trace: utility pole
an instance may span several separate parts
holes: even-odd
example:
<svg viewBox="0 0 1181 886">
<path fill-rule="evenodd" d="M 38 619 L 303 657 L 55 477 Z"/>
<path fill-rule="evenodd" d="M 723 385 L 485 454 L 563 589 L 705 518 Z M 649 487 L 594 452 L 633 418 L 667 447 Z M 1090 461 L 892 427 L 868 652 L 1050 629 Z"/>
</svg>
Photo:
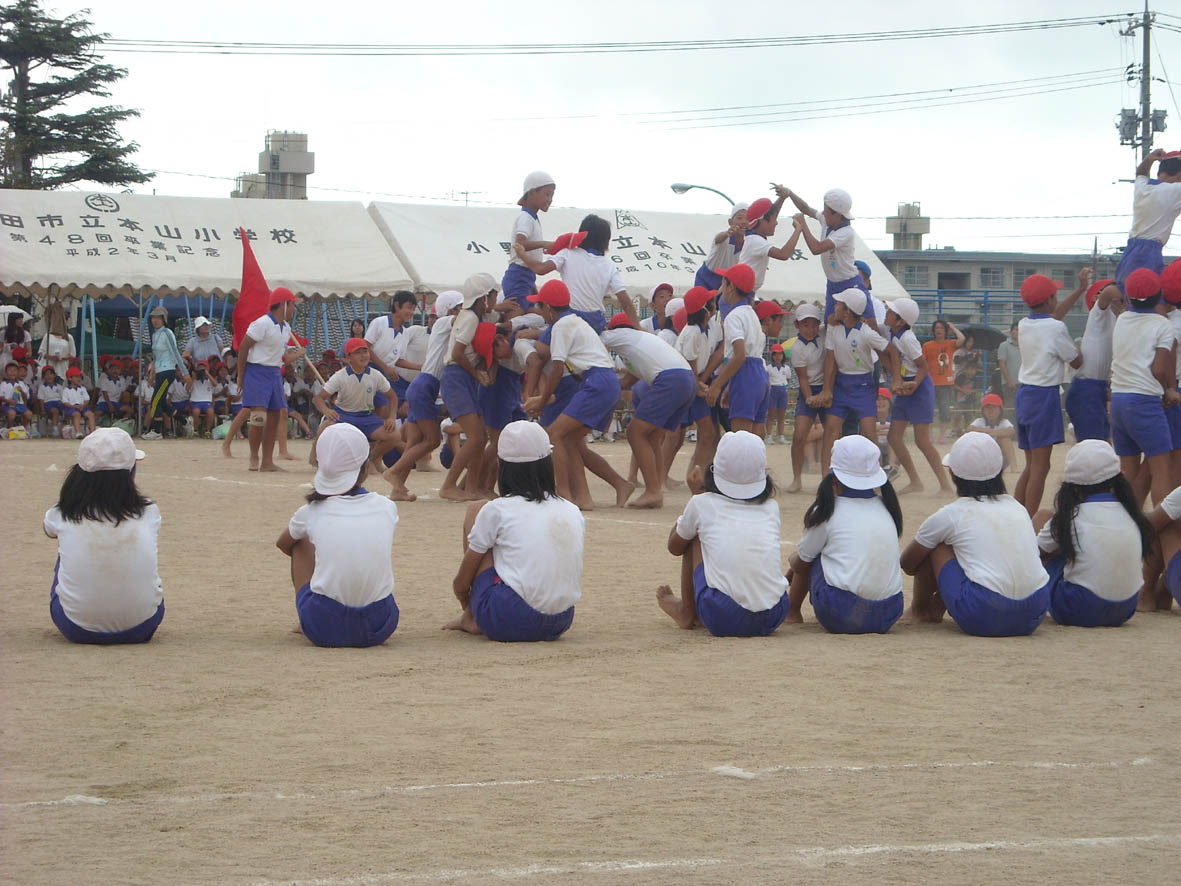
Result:
<svg viewBox="0 0 1181 886">
<path fill-rule="evenodd" d="M 1165 130 L 1166 111 L 1162 108 L 1154 113 L 1151 107 L 1151 25 L 1154 18 L 1148 7 L 1148 0 L 1145 0 L 1144 12 L 1139 19 L 1132 19 L 1124 31 L 1120 32 L 1122 36 L 1132 36 L 1139 28 L 1142 40 L 1142 60 L 1140 70 L 1136 71 L 1134 64 L 1128 66 L 1127 75 L 1129 82 L 1138 75 L 1140 82 L 1140 96 L 1139 109 L 1122 108 L 1117 125 L 1121 143 L 1139 150 L 1140 160 L 1152 150 L 1153 133 Z"/>
<path fill-rule="evenodd" d="M 1150 60 L 1150 38 L 1151 18 L 1148 7 L 1148 0 L 1145 0 L 1145 4 L 1142 22 L 1142 60 L 1140 100 L 1140 114 L 1141 134 L 1140 138 L 1141 158 L 1147 155 L 1152 149 L 1151 91 Z"/>
</svg>

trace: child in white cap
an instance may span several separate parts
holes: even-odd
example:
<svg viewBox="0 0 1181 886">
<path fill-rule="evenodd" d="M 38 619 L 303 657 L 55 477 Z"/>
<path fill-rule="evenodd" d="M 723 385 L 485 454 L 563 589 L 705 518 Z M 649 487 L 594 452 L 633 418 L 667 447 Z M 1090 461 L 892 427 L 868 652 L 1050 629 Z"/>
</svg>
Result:
<svg viewBox="0 0 1181 886">
<path fill-rule="evenodd" d="M 696 467 L 687 479 L 693 494 L 669 535 L 668 551 L 681 559 L 680 599 L 668 585 L 657 589 L 657 603 L 681 628 L 688 629 L 700 623 L 714 636 L 768 636 L 782 623 L 788 611 L 787 582 L 782 572 L 780 552 L 780 510 L 774 499 L 775 487 L 766 470 L 766 446 L 761 438 L 744 430 L 723 434 L 711 465 L 704 471 Z"/>
<path fill-rule="evenodd" d="M 790 604 L 787 623 L 803 623 L 801 607 L 809 592 L 816 618 L 829 633 L 886 633 L 903 612 L 902 578 L 898 562 L 898 539 L 904 525 L 900 505 L 880 462 L 879 446 L 859 434 L 837 440 L 833 447 L 831 471 L 819 484 L 816 499 L 804 515 L 805 531 L 789 564 Z"/>
<path fill-rule="evenodd" d="M 543 252 L 553 244 L 544 239 L 539 214 L 549 210 L 557 187 L 553 177 L 544 171 L 533 171 L 526 176 L 522 188 L 523 193 L 517 202 L 521 209 L 514 222 L 509 242 L 514 246 L 520 244 L 528 260 L 539 263 L 543 261 Z M 536 275 L 527 265 L 525 259 L 513 253 L 502 279 L 501 286 L 504 297 L 517 303 L 524 313 L 530 309 L 525 299 L 536 292 Z"/>
<path fill-rule="evenodd" d="M 325 647 L 365 647 L 382 644 L 397 628 L 399 613 L 393 594 L 394 586 L 391 557 L 398 516 L 396 503 L 363 487 L 371 445 L 363 432 L 354 425 L 338 422 L 325 428 L 317 440 L 318 469 L 306 504 L 297 510 L 275 545 L 291 559 L 291 576 L 296 595 L 295 600 L 301 631 L 315 645 Z"/>
<path fill-rule="evenodd" d="M 696 273 L 694 285 L 715 291 L 719 289 L 723 278 L 717 273 L 738 262 L 744 243 L 744 237 L 747 224 L 747 212 L 749 204 L 740 201 L 732 206 L 727 229 L 718 233 L 713 240 L 710 251 Z"/>
<path fill-rule="evenodd" d="M 798 379 L 799 390 L 795 407 L 791 451 L 793 481 L 787 492 L 799 492 L 802 487 L 802 477 L 807 449 L 815 440 L 814 427 L 822 433 L 824 422 L 824 409 L 820 399 L 824 383 L 824 370 L 826 353 L 822 312 L 817 305 L 801 304 L 794 311 L 794 322 L 797 332 L 796 340 L 791 349 L 791 366 Z"/>
<path fill-rule="evenodd" d="M 785 195 L 792 200 L 799 212 L 793 220 L 811 254 L 823 256 L 821 263 L 827 281 L 824 317 L 826 322 L 835 310 L 834 296 L 852 287 L 860 288 L 867 296 L 860 313 L 876 329 L 874 308 L 864 281 L 855 263 L 856 236 L 851 225 L 851 197 L 844 189 L 832 188 L 824 194 L 822 211 L 816 211 L 795 193 L 785 188 Z M 821 237 L 814 235 L 803 217 L 818 219 L 821 223 Z"/>
<path fill-rule="evenodd" d="M 1044 510 L 1035 515 L 1034 522 L 1040 529 L 1037 540 L 1050 581 L 1050 614 L 1058 624 L 1088 627 L 1121 625 L 1134 614 L 1143 580 L 1142 562 L 1151 552 L 1155 534 L 1139 507 L 1130 484 L 1121 472 L 1119 457 L 1106 440 L 1087 439 L 1074 446 L 1066 456 L 1062 482 L 1052 511 Z"/>
<path fill-rule="evenodd" d="M 163 593 L 158 570 L 158 535 L 162 517 L 156 504 L 140 494 L 135 483 L 136 464 L 144 456 L 126 432 L 117 428 L 98 428 L 79 444 L 77 464 L 70 470 L 62 486 L 58 503 L 46 513 L 43 524 L 46 535 L 58 540 L 58 555 L 50 597 L 50 617 L 64 637 L 74 643 L 105 644 L 141 643 L 149 641 L 164 617 Z"/>
<path fill-rule="evenodd" d="M 925 520 L 901 557 L 901 569 L 915 579 L 910 616 L 917 621 L 940 622 L 945 610 L 964 632 L 979 636 L 1014 636 L 1031 634 L 1044 619 L 1049 603 L 1049 577 L 1042 565 L 1031 520 L 1022 505 L 1006 493 L 1003 477 L 1003 455 L 995 439 L 982 433 L 968 432 L 957 440 L 945 460 L 959 497 Z"/>
<path fill-rule="evenodd" d="M 557 495 L 550 437 L 537 423 L 518 421 L 508 424 L 500 434 L 498 446 L 500 498 L 470 504 L 463 528 L 464 556 L 453 582 L 453 590 L 462 608 L 461 614 L 442 628 L 480 634 L 501 642 L 556 641 L 572 625 L 575 605 L 580 598 L 585 521 L 578 507 Z"/>
</svg>

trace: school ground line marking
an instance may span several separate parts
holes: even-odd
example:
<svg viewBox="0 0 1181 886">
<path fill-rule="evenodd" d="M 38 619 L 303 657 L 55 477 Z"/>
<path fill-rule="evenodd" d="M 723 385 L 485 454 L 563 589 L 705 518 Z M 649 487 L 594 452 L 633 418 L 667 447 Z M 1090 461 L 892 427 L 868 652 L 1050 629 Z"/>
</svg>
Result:
<svg viewBox="0 0 1181 886">
<path fill-rule="evenodd" d="M 885 764 L 796 764 L 747 769 L 728 764 L 716 766 L 706 770 L 684 770 L 650 773 L 612 773 L 550 778 L 512 779 L 409 785 L 390 785 L 317 792 L 253 791 L 151 796 L 139 798 L 108 798 L 74 795 L 59 799 L 0 803 L 0 809 L 6 809 L 118 804 L 190 804 L 240 800 L 266 799 L 315 802 L 337 798 L 396 795 L 415 795 L 436 792 L 524 787 L 656 781 L 698 777 L 708 774 L 751 781 L 762 776 L 785 774 L 858 774 L 901 771 L 940 771 L 998 769 L 1057 771 L 1117 769 L 1153 765 L 1153 758 L 1141 757 L 1130 760 L 1100 761 L 957 761 Z"/>
<path fill-rule="evenodd" d="M 1094 836 L 965 842 L 960 841 L 907 844 L 877 844 L 798 848 L 764 858 L 747 857 L 732 859 L 712 858 L 647 860 L 627 859 L 611 859 L 479 869 L 442 869 L 417 873 L 400 871 L 372 874 L 292 880 L 260 879 L 253 881 L 254 886 L 376 886 L 383 883 L 404 882 L 443 882 L 472 879 L 523 879 L 535 876 L 586 873 L 608 873 L 713 867 L 746 867 L 791 862 L 810 867 L 868 859 L 906 855 L 933 855 L 1005 851 L 1014 852 L 1065 849 L 1111 848 L 1132 845 L 1181 845 L 1181 834 L 1150 834 L 1146 835 Z"/>
</svg>

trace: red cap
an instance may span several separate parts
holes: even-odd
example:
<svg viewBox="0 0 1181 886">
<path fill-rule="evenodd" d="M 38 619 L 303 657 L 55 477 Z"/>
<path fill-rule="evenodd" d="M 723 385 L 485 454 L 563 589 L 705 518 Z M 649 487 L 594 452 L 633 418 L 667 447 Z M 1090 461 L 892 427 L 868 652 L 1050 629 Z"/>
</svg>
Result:
<svg viewBox="0 0 1181 886">
<path fill-rule="evenodd" d="M 41 370 L 41 374 L 44 375 L 46 371 L 55 371 L 52 365 L 46 364 Z M 80 375 L 80 369 L 79 372 Z"/>
<path fill-rule="evenodd" d="M 891 390 L 885 387 L 879 387 L 877 393 L 877 397 L 883 397 L 891 401 L 893 397 Z"/>
<path fill-rule="evenodd" d="M 1094 282 L 1088 289 L 1085 295 L 1085 301 L 1088 311 L 1092 308 L 1100 292 L 1109 285 L 1114 285 L 1114 280 L 1108 279 L 1104 279 Z"/>
<path fill-rule="evenodd" d="M 755 309 L 757 317 L 761 321 L 772 317 L 785 315 L 786 313 L 782 307 L 775 302 L 770 300 L 764 300 L 759 302 L 755 305 Z"/>
<path fill-rule="evenodd" d="M 766 214 L 771 209 L 773 205 L 771 200 L 765 197 L 757 199 L 747 207 L 747 229 L 753 228 Z"/>
<path fill-rule="evenodd" d="M 488 322 L 480 322 L 471 342 L 473 350 L 484 359 L 486 366 L 491 367 L 493 360 L 493 346 L 497 331 L 495 324 Z"/>
<path fill-rule="evenodd" d="M 1181 304 L 1181 259 L 1177 259 L 1168 265 L 1161 274 L 1161 289 L 1164 299 L 1172 304 Z"/>
<path fill-rule="evenodd" d="M 346 342 L 344 346 L 344 352 L 346 356 L 350 355 L 354 352 L 363 348 L 369 348 L 369 344 L 364 338 L 356 337 L 351 337 Z"/>
<path fill-rule="evenodd" d="M 206 360 L 202 360 L 197 362 L 197 367 L 203 366 L 207 368 L 209 367 L 209 362 Z"/>
<path fill-rule="evenodd" d="M 708 302 L 713 298 L 716 293 L 701 286 L 694 286 L 687 291 L 683 297 L 684 307 L 687 313 L 695 313 L 703 309 Z"/>
<path fill-rule="evenodd" d="M 81 366 L 81 358 L 73 357 L 68 360 L 69 365 L 74 366 Z"/>
<path fill-rule="evenodd" d="M 1181 151 L 1173 151 L 1164 153 L 1161 159 L 1169 159 L 1174 158 L 1181 157 Z"/>
<path fill-rule="evenodd" d="M 66 372 L 67 377 L 81 377 L 83 373 L 79 367 L 70 367 Z M 51 366 L 46 368 L 52 368 Z"/>
<path fill-rule="evenodd" d="M 1139 268 L 1128 275 L 1124 283 L 1124 291 L 1129 299 L 1139 301 L 1151 298 L 1161 292 L 1161 279 L 1159 275 L 1147 268 Z"/>
<path fill-rule="evenodd" d="M 546 253 L 552 255 L 565 249 L 576 248 L 580 246 L 587 236 L 589 232 L 581 231 L 577 232 L 560 234 L 553 242 L 552 245 L 545 250 Z"/>
<path fill-rule="evenodd" d="M 570 303 L 570 295 L 567 285 L 560 280 L 553 279 L 545 282 L 536 294 L 528 296 L 527 301 L 546 304 L 554 307 L 568 307 Z"/>
<path fill-rule="evenodd" d="M 672 319 L 674 331 L 679 334 L 687 325 L 688 315 L 688 310 L 684 307 L 680 307 L 674 314 Z"/>
<path fill-rule="evenodd" d="M 627 328 L 635 328 L 630 319 L 625 313 L 621 312 L 611 317 L 607 327 L 608 329 Z"/>
<path fill-rule="evenodd" d="M 11 354 L 12 360 L 17 361 L 24 361 L 28 356 L 28 350 L 24 347 L 16 347 L 12 349 Z"/>
<path fill-rule="evenodd" d="M 1003 407 L 1003 400 L 1000 395 L 993 393 L 989 393 L 982 398 L 981 405 L 982 407 L 991 406 Z"/>
<path fill-rule="evenodd" d="M 322 353 L 322 360 L 327 360 L 332 359 L 336 357 L 336 352 L 332 349 L 325 348 Z"/>
<path fill-rule="evenodd" d="M 285 287 L 277 287 L 271 292 L 269 305 L 271 306 L 282 303 L 298 301 L 296 297 L 291 290 Z"/>
<path fill-rule="evenodd" d="M 784 349 L 782 343 L 776 343 L 771 346 L 770 351 L 773 353 L 783 353 Z"/>
<path fill-rule="evenodd" d="M 753 270 L 748 264 L 736 264 L 724 270 L 716 271 L 720 276 L 728 280 L 741 292 L 748 295 L 754 292 L 755 286 L 755 275 Z"/>
<path fill-rule="evenodd" d="M 1042 304 L 1055 295 L 1064 284 L 1041 274 L 1035 274 L 1028 277 L 1021 285 L 1020 292 L 1022 300 L 1031 308 Z"/>
</svg>

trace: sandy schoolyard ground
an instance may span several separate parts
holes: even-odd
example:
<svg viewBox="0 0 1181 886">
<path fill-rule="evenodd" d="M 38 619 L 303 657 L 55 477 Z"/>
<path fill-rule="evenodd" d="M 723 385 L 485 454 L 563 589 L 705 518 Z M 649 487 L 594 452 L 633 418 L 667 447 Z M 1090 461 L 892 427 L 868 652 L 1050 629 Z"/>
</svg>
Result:
<svg viewBox="0 0 1181 886">
<path fill-rule="evenodd" d="M 40 528 L 77 448 L 73 441 L 0 442 L 3 525 L 0 608 L 0 882 L 16 884 L 227 884 L 242 886 L 524 882 L 681 884 L 754 883 L 1176 883 L 1181 855 L 1181 710 L 1175 676 L 1181 668 L 1181 614 L 1139 615 L 1120 629 L 1085 630 L 1045 624 L 1030 638 L 978 640 L 953 626 L 897 626 L 888 636 L 829 636 L 813 621 L 762 640 L 719 640 L 680 630 L 655 606 L 654 589 L 680 575 L 664 544 L 687 493 L 672 493 L 659 513 L 608 509 L 607 487 L 593 487 L 603 508 L 588 518 L 582 602 L 569 635 L 554 644 L 509 646 L 438 629 L 456 610 L 449 584 L 459 559 L 462 506 L 429 499 L 401 505 L 394 569 L 403 621 L 389 644 L 370 650 L 318 650 L 297 634 L 286 560 L 272 545 L 306 491 L 312 469 L 297 461 L 282 476 L 249 474 L 244 453 L 227 462 L 209 440 L 147 442 L 139 485 L 163 510 L 160 559 L 168 615 L 152 643 L 139 647 L 74 647 L 59 636 L 48 618 L 48 595 L 56 548 Z M 798 537 L 809 496 L 782 496 L 784 563 Z M 941 500 L 928 495 L 904 500 L 907 540 Z M 769 450 L 777 479 L 787 480 L 787 446 Z M 629 453 L 623 442 L 600 447 L 622 469 Z M 414 474 L 415 492 L 437 487 L 441 475 Z"/>
</svg>

